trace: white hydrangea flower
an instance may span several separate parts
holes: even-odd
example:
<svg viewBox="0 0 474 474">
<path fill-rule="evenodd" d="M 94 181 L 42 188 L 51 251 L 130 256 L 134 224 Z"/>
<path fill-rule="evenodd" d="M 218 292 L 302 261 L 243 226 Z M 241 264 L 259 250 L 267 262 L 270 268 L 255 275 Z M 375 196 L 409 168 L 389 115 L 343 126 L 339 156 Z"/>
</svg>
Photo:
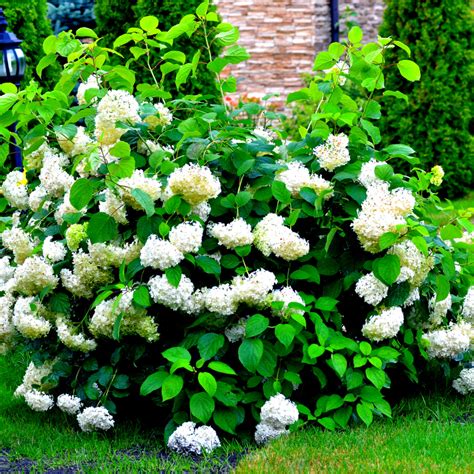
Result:
<svg viewBox="0 0 474 474">
<path fill-rule="evenodd" d="M 447 329 L 440 329 L 431 331 L 424 334 L 423 338 L 428 344 L 427 352 L 430 358 L 454 358 L 459 354 L 468 351 L 470 347 L 471 341 L 474 337 L 472 326 L 466 322 L 462 322 L 458 323 L 451 323 Z"/>
<path fill-rule="evenodd" d="M 189 203 L 194 206 L 218 196 L 221 191 L 221 186 L 219 180 L 214 176 L 209 168 L 205 166 L 201 166 L 194 164 L 187 164 L 182 167 L 177 169 L 172 172 L 168 179 L 168 186 L 172 193 L 176 195 L 180 195 Z"/>
<path fill-rule="evenodd" d="M 51 331 L 51 323 L 44 317 L 47 313 L 46 309 L 41 302 L 35 301 L 34 297 L 21 297 L 16 300 L 13 313 L 12 321 L 16 329 L 26 338 L 35 339 L 46 336 Z"/>
<path fill-rule="evenodd" d="M 233 249 L 240 246 L 251 245 L 254 239 L 251 226 L 242 218 L 236 218 L 227 224 L 219 223 L 212 223 L 208 225 L 208 234 L 217 239 L 219 244 L 224 246 L 229 249 Z"/>
<path fill-rule="evenodd" d="M 464 300 L 462 308 L 461 313 L 464 319 L 472 324 L 473 322 L 474 324 L 474 286 L 471 286 L 468 291 L 464 299 Z"/>
<path fill-rule="evenodd" d="M 264 302 L 267 296 L 272 290 L 277 281 L 276 276 L 271 272 L 263 269 L 259 269 L 246 276 L 235 276 L 232 282 L 233 290 L 233 294 L 236 302 L 241 303 L 245 303 L 251 306 L 259 305 Z"/>
<path fill-rule="evenodd" d="M 46 191 L 50 195 L 57 198 L 63 196 L 72 186 L 75 178 L 63 169 L 69 162 L 65 155 L 52 152 L 51 153 L 47 152 L 44 157 L 42 166 L 39 177 L 42 186 Z"/>
<path fill-rule="evenodd" d="M 50 374 L 52 370 L 53 362 L 47 362 L 40 366 L 35 366 L 31 361 L 27 368 L 23 377 L 22 384 L 18 386 L 14 393 L 14 397 L 23 397 L 26 392 L 36 389 L 42 390 L 47 389 L 41 381 Z"/>
<path fill-rule="evenodd" d="M 42 185 L 38 185 L 30 194 L 28 198 L 28 205 L 32 211 L 36 212 L 43 208 L 48 209 L 51 203 L 48 199 L 48 193 Z"/>
<path fill-rule="evenodd" d="M 173 116 L 169 108 L 167 108 L 164 104 L 160 103 L 155 103 L 154 106 L 158 113 L 160 121 L 160 125 L 165 126 L 170 125 L 173 119 Z"/>
<path fill-rule="evenodd" d="M 196 428 L 196 424 L 192 422 L 185 422 L 176 429 L 171 435 L 168 440 L 168 447 L 173 450 L 180 453 L 191 453 L 200 455 L 204 452 L 210 453 L 215 449 L 221 446 L 220 441 L 214 429 L 208 426 L 203 426 Z"/>
<path fill-rule="evenodd" d="M 80 83 L 76 95 L 79 105 L 86 105 L 87 103 L 85 96 L 86 91 L 90 89 L 100 89 L 100 84 L 98 76 L 92 73 L 85 82 Z M 94 104 L 98 101 L 96 97 L 92 99 L 91 103 Z"/>
<path fill-rule="evenodd" d="M 192 222 L 184 222 L 172 228 L 168 236 L 170 242 L 182 253 L 197 253 L 201 247 L 202 243 L 204 229 L 200 223 L 191 221 Z"/>
<path fill-rule="evenodd" d="M 94 339 L 89 339 L 82 333 L 77 333 L 72 327 L 70 323 L 66 321 L 66 319 L 62 317 L 58 317 L 56 320 L 56 328 L 58 337 L 61 342 L 67 347 L 72 350 L 80 351 L 86 353 L 94 350 L 97 348 L 97 344 Z"/>
<path fill-rule="evenodd" d="M 278 257 L 282 258 L 287 261 L 295 260 L 305 255 L 309 252 L 309 242 L 301 237 L 296 233 L 284 225 L 283 217 L 273 214 L 267 214 L 256 226 L 253 232 L 254 236 L 254 244 L 266 257 L 273 253 Z"/>
<path fill-rule="evenodd" d="M 81 410 L 82 406 L 82 402 L 80 398 L 72 395 L 66 394 L 62 394 L 58 396 L 56 403 L 57 407 L 62 411 L 70 415 L 75 415 Z"/>
<path fill-rule="evenodd" d="M 259 423 L 256 427 L 255 435 L 254 435 L 256 443 L 260 445 L 265 444 L 273 440 L 285 435 L 289 435 L 289 430 L 285 429 L 286 428 L 275 427 L 271 425 L 264 423 Z"/>
<path fill-rule="evenodd" d="M 108 244 L 102 243 L 88 244 L 89 253 L 94 263 L 99 266 L 104 267 L 119 267 L 124 262 L 127 264 L 140 257 L 140 252 L 144 245 L 137 240 L 120 245 Z"/>
<path fill-rule="evenodd" d="M 374 316 L 362 326 L 362 334 L 369 339 L 375 341 L 380 341 L 388 338 L 395 337 L 398 333 L 404 321 L 403 310 L 399 307 L 393 307 L 383 311 L 379 314 Z"/>
<path fill-rule="evenodd" d="M 126 207 L 124 202 L 110 189 L 106 189 L 104 192 L 105 197 L 105 201 L 101 201 L 99 204 L 99 208 L 100 212 L 104 212 L 114 218 L 117 223 L 122 224 L 126 224 L 128 223 Z"/>
<path fill-rule="evenodd" d="M 388 286 L 381 282 L 372 272 L 366 275 L 365 275 L 358 280 L 356 284 L 355 289 L 356 294 L 362 298 L 368 304 L 375 306 L 379 304 L 388 294 Z"/>
<path fill-rule="evenodd" d="M 148 283 L 150 294 L 155 303 L 161 304 L 174 310 L 181 310 L 185 311 L 190 303 L 194 290 L 194 286 L 191 280 L 183 274 L 177 288 L 172 286 L 165 275 L 152 277 Z"/>
<path fill-rule="evenodd" d="M 15 331 L 15 328 L 12 321 L 14 299 L 11 295 L 7 295 L 0 297 L 0 343 L 3 344 L 9 342 Z"/>
<path fill-rule="evenodd" d="M 278 394 L 273 396 L 262 406 L 260 414 L 261 421 L 256 430 L 255 437 L 257 443 L 261 444 L 265 443 L 282 435 L 288 433 L 286 427 L 293 424 L 298 420 L 299 416 L 298 410 L 295 403 L 285 398 L 284 394 Z"/>
<path fill-rule="evenodd" d="M 273 314 L 282 318 L 287 318 L 291 312 L 292 313 L 301 315 L 305 314 L 303 309 L 288 308 L 290 303 L 297 303 L 303 305 L 305 305 L 304 301 L 301 297 L 292 287 L 286 286 L 273 292 L 270 299 L 270 303 L 274 302 L 278 302 L 283 303 L 283 307 L 280 309 L 272 308 L 272 312 Z"/>
<path fill-rule="evenodd" d="M 335 65 L 328 69 L 323 71 L 327 74 L 331 74 L 338 78 L 337 79 L 338 84 L 342 86 L 346 83 L 347 78 L 344 76 L 349 74 L 350 66 L 347 62 L 343 60 L 339 60 Z"/>
<path fill-rule="evenodd" d="M 434 261 L 432 256 L 425 257 L 412 241 L 408 240 L 405 240 L 392 246 L 387 253 L 398 256 L 400 260 L 401 269 L 407 268 L 407 269 L 411 270 L 410 277 L 406 280 L 414 287 L 419 287 L 425 280 L 429 272 L 433 267 Z"/>
<path fill-rule="evenodd" d="M 106 431 L 113 427 L 114 427 L 115 422 L 112 416 L 105 407 L 87 407 L 80 413 L 77 416 L 78 423 L 82 431 L 86 432 L 90 432 L 100 430 Z"/>
<path fill-rule="evenodd" d="M 409 294 L 406 300 L 403 305 L 404 309 L 406 307 L 412 306 L 416 301 L 420 300 L 420 295 L 419 288 L 414 288 Z"/>
<path fill-rule="evenodd" d="M 236 324 L 230 326 L 225 329 L 224 333 L 226 337 L 231 343 L 235 343 L 243 339 L 245 335 L 246 331 L 246 325 L 248 317 L 238 319 Z"/>
<path fill-rule="evenodd" d="M 157 325 L 152 317 L 147 315 L 145 309 L 136 307 L 132 304 L 133 298 L 133 292 L 129 290 L 123 290 L 121 294 L 118 303 L 116 298 L 103 301 L 97 305 L 88 326 L 89 331 L 96 337 L 100 337 L 113 338 L 113 332 L 115 323 L 118 315 L 122 314 L 122 318 L 120 330 L 122 336 L 131 335 L 139 336 L 151 343 L 159 339 L 158 329 Z"/>
<path fill-rule="evenodd" d="M 14 254 L 16 264 L 22 264 L 28 256 L 32 255 L 32 254 L 38 242 L 36 239 L 32 240 L 29 234 L 24 231 L 24 230 L 14 226 L 13 228 L 5 230 L 1 235 L 3 246 Z"/>
<path fill-rule="evenodd" d="M 92 298 L 94 294 L 95 289 L 103 285 L 110 283 L 113 279 L 113 275 L 110 269 L 99 266 L 94 260 L 91 255 L 87 254 L 81 250 L 73 254 L 73 271 L 66 269 L 62 269 L 60 273 L 62 285 L 75 296 L 87 298 Z"/>
<path fill-rule="evenodd" d="M 474 391 L 474 367 L 472 368 L 466 368 L 462 369 L 460 373 L 459 378 L 453 381 L 452 385 L 460 394 L 466 395 Z"/>
<path fill-rule="evenodd" d="M 140 253 L 140 258 L 141 264 L 145 267 L 151 267 L 155 269 L 165 270 L 165 269 L 176 266 L 183 260 L 184 256 L 173 244 L 160 238 L 156 235 L 150 235 Z"/>
<path fill-rule="evenodd" d="M 16 170 L 7 174 L 1 188 L 4 196 L 11 206 L 18 209 L 26 209 L 28 206 L 28 196 L 26 174 L 23 172 Z"/>
<path fill-rule="evenodd" d="M 386 164 L 385 162 L 376 160 L 372 158 L 370 161 L 363 163 L 361 169 L 360 173 L 358 177 L 358 181 L 366 188 L 368 188 L 372 185 L 379 182 L 383 181 L 375 175 L 375 169 L 377 166 Z"/>
<path fill-rule="evenodd" d="M 53 397 L 37 390 L 28 390 L 23 396 L 26 403 L 32 410 L 39 412 L 44 412 L 50 410 L 54 405 L 54 401 Z"/>
<path fill-rule="evenodd" d="M 327 191 L 331 191 L 325 195 L 325 199 L 329 199 L 331 197 L 333 188 L 332 184 L 318 175 L 310 173 L 303 163 L 296 161 L 284 163 L 288 169 L 278 172 L 275 177 L 275 180 L 283 182 L 294 198 L 297 197 L 303 187 L 311 188 L 318 194 Z"/>
<path fill-rule="evenodd" d="M 67 253 L 67 250 L 64 244 L 60 242 L 53 242 L 52 237 L 48 235 L 43 243 L 43 255 L 48 262 L 54 263 L 58 262 L 64 259 Z"/>
<path fill-rule="evenodd" d="M 228 316 L 233 314 L 237 311 L 238 303 L 234 288 L 228 284 L 221 284 L 221 285 L 209 288 L 205 294 L 205 306 L 208 311 L 215 313 L 221 316 Z"/>
<path fill-rule="evenodd" d="M 192 207 L 191 212 L 191 214 L 193 214 L 197 216 L 205 223 L 208 219 L 211 211 L 211 207 L 208 202 L 203 202 L 201 203 L 196 205 Z"/>
<path fill-rule="evenodd" d="M 86 154 L 91 146 L 93 142 L 91 138 L 86 134 L 84 127 L 80 126 L 76 128 L 76 133 L 72 139 L 58 132 L 56 133 L 56 137 L 59 145 L 63 152 L 72 157 L 82 154 Z"/>
<path fill-rule="evenodd" d="M 298 410 L 295 403 L 285 398 L 283 394 L 280 393 L 273 396 L 262 406 L 260 414 L 261 422 L 275 426 L 286 426 L 291 425 L 297 421 L 299 417 Z"/>
<path fill-rule="evenodd" d="M 160 198 L 161 194 L 161 183 L 155 178 L 146 177 L 143 170 L 138 169 L 134 171 L 131 177 L 121 179 L 118 184 L 119 193 L 121 198 L 125 204 L 137 210 L 141 210 L 143 208 L 136 199 L 132 196 L 132 192 L 134 189 L 138 189 L 146 193 L 150 198 L 154 202 Z"/>
<path fill-rule="evenodd" d="M 353 221 L 351 225 L 359 240 L 363 248 L 371 253 L 375 253 L 379 251 L 379 240 L 382 235 L 387 232 L 396 232 L 399 227 L 406 227 L 405 216 L 411 213 L 415 204 L 414 198 L 410 191 L 405 189 L 400 188 L 390 191 L 388 183 L 384 182 L 376 182 L 367 187 L 367 195 L 361 206 L 357 218 Z"/>
<path fill-rule="evenodd" d="M 124 128 L 117 128 L 117 122 L 124 122 L 135 123 L 141 120 L 138 113 L 139 109 L 139 105 L 134 96 L 124 90 L 109 90 L 103 98 L 99 102 L 97 108 L 97 114 L 95 120 L 95 137 L 102 145 L 111 145 L 117 142 L 126 131 Z"/>
<path fill-rule="evenodd" d="M 440 301 L 436 301 L 436 294 L 429 300 L 429 308 L 430 312 L 429 319 L 431 325 L 435 327 L 441 325 L 449 310 L 451 310 L 452 304 L 452 298 L 450 293 L 445 299 Z"/>
<path fill-rule="evenodd" d="M 0 291 L 4 291 L 6 285 L 14 276 L 16 268 L 10 265 L 10 256 L 5 256 L 0 259 Z"/>
<path fill-rule="evenodd" d="M 341 133 L 336 135 L 330 134 L 325 143 L 314 148 L 313 153 L 318 159 L 320 167 L 328 171 L 332 171 L 336 168 L 346 164 L 350 161 L 350 157 L 348 148 L 349 140 L 345 134 Z"/>
<path fill-rule="evenodd" d="M 261 126 L 257 126 L 253 131 L 253 135 L 266 141 L 270 143 L 273 143 L 273 141 L 278 139 L 278 135 L 273 131 L 269 129 L 265 129 L 265 128 Z M 250 142 L 253 140 L 251 139 L 246 140 Z"/>
<path fill-rule="evenodd" d="M 25 295 L 33 295 L 38 294 L 46 287 L 56 288 L 59 282 L 58 278 L 54 273 L 53 267 L 44 260 L 44 258 L 35 255 L 27 258 L 21 265 L 17 267 L 14 278 L 15 280 L 15 290 Z"/>
</svg>

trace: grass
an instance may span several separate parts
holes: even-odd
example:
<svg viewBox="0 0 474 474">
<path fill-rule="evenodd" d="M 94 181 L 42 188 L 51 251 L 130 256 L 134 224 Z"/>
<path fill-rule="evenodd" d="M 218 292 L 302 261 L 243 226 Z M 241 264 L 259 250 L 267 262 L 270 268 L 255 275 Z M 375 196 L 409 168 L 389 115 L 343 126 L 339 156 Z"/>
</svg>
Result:
<svg viewBox="0 0 474 474">
<path fill-rule="evenodd" d="M 443 201 L 441 204 L 442 210 L 432 205 L 428 207 L 428 211 L 430 212 L 431 216 L 435 222 L 442 226 L 446 225 L 451 221 L 458 215 L 458 211 L 469 210 L 474 210 L 474 191 L 472 191 L 464 197 L 450 202 Z"/>
<path fill-rule="evenodd" d="M 473 472 L 472 449 L 474 445 L 473 400 L 468 398 L 444 398 L 440 397 L 420 398 L 405 401 L 396 407 L 393 420 L 379 420 L 368 428 L 359 426 L 345 432 L 331 432 L 310 428 L 280 439 L 261 449 L 243 445 L 238 442 L 224 443 L 222 449 L 198 459 L 177 455 L 163 449 L 161 434 L 156 430 L 143 428 L 138 422 L 119 422 L 114 430 L 106 434 L 99 433 L 85 434 L 78 431 L 75 421 L 55 411 L 43 414 L 31 412 L 22 401 L 13 399 L 11 395 L 21 379 L 20 362 L 10 357 L 0 359 L 0 449 L 7 449 L 9 461 L 22 463 L 26 459 L 34 462 L 31 472 L 42 472 L 53 468 L 77 467 L 83 473 L 187 472 L 231 472 L 237 457 L 245 450 L 249 451 L 236 468 L 236 474 L 259 473 L 369 473 L 373 472 L 418 473 L 430 472 L 462 473 Z M 27 470 L 19 463 L 15 472 Z"/>
<path fill-rule="evenodd" d="M 435 397 L 426 399 L 418 399 L 406 402 L 397 407 L 393 420 L 378 421 L 368 428 L 360 426 L 345 432 L 325 432 L 313 428 L 281 438 L 265 448 L 251 453 L 239 463 L 236 474 L 295 473 L 454 473 L 474 472 L 473 450 L 474 442 L 474 415 L 472 399 L 445 399 Z"/>
</svg>

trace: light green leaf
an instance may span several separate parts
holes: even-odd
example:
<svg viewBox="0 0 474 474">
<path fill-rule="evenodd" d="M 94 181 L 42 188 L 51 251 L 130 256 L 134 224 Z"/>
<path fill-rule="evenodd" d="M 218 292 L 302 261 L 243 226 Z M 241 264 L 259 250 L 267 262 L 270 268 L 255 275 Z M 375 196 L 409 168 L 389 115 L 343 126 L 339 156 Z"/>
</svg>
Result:
<svg viewBox="0 0 474 474">
<path fill-rule="evenodd" d="M 214 411 L 215 407 L 215 402 L 206 392 L 200 392 L 193 395 L 190 400 L 190 410 L 192 415 L 200 421 L 205 424 L 209 421 Z"/>
<path fill-rule="evenodd" d="M 414 62 L 410 60 L 402 60 L 398 62 L 397 66 L 402 76 L 406 79 L 412 82 L 415 81 L 419 81 L 421 77 L 420 67 Z"/>
<path fill-rule="evenodd" d="M 170 374 L 164 380 L 162 386 L 162 401 L 166 401 L 176 397 L 181 391 L 184 385 L 184 381 L 182 377 L 174 374 Z"/>
<path fill-rule="evenodd" d="M 198 382 L 210 397 L 213 397 L 216 392 L 217 388 L 217 383 L 215 377 L 211 374 L 207 372 L 201 372 L 198 376 Z"/>
<path fill-rule="evenodd" d="M 389 286 L 395 283 L 400 273 L 400 260 L 398 256 L 389 254 L 381 258 L 376 259 L 373 263 L 372 269 L 374 274 L 380 281 Z"/>
<path fill-rule="evenodd" d="M 245 368 L 251 372 L 255 372 L 259 363 L 262 358 L 264 349 L 262 340 L 257 339 L 245 339 L 239 347 L 238 352 L 239 359 L 242 364 Z"/>
<path fill-rule="evenodd" d="M 76 180 L 70 190 L 70 203 L 78 210 L 85 208 L 93 197 L 95 193 L 95 187 L 90 180 L 85 178 L 81 178 Z"/>
<path fill-rule="evenodd" d="M 144 191 L 138 188 L 136 188 L 131 191 L 131 194 L 139 204 L 145 211 L 147 216 L 149 217 L 153 216 L 155 212 L 155 208 L 154 203 L 151 197 Z"/>
<path fill-rule="evenodd" d="M 269 319 L 259 314 L 257 314 L 252 316 L 247 320 L 246 325 L 246 337 L 251 338 L 249 337 L 254 337 L 262 333 L 266 330 L 269 325 Z"/>
</svg>

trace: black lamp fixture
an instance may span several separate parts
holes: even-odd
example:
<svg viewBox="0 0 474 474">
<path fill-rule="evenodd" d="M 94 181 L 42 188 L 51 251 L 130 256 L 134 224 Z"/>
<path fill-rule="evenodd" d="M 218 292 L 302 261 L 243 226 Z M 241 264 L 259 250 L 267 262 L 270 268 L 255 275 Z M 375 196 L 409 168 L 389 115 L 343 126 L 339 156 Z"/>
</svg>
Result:
<svg viewBox="0 0 474 474">
<path fill-rule="evenodd" d="M 25 74 L 26 64 L 25 56 L 20 46 L 22 41 L 18 39 L 14 33 L 7 31 L 8 24 L 2 8 L 0 8 L 0 83 L 13 83 L 18 87 Z M 22 168 L 22 164 L 21 149 L 15 144 L 11 144 L 11 154 L 16 167 Z M 16 133 L 16 124 L 13 124 L 9 127 L 11 132 Z"/>
</svg>

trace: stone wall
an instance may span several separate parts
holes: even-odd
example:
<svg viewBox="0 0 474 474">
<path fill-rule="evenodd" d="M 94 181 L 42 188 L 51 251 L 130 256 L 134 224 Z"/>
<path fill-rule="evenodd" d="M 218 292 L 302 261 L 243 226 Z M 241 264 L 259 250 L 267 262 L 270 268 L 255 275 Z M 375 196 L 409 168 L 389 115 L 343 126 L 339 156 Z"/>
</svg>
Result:
<svg viewBox="0 0 474 474">
<path fill-rule="evenodd" d="M 246 48 L 252 57 L 246 62 L 232 68 L 233 75 L 238 79 L 238 92 L 260 96 L 270 93 L 280 93 L 284 96 L 302 86 L 301 74 L 311 71 L 315 55 L 319 51 L 327 47 L 331 40 L 330 0 L 214 0 L 223 19 L 239 27 L 241 36 L 239 43 Z M 346 0 L 340 2 L 340 12 L 348 5 L 359 12 L 357 20 L 363 28 L 368 30 L 367 39 L 375 39 L 383 10 L 383 0 Z"/>
</svg>

